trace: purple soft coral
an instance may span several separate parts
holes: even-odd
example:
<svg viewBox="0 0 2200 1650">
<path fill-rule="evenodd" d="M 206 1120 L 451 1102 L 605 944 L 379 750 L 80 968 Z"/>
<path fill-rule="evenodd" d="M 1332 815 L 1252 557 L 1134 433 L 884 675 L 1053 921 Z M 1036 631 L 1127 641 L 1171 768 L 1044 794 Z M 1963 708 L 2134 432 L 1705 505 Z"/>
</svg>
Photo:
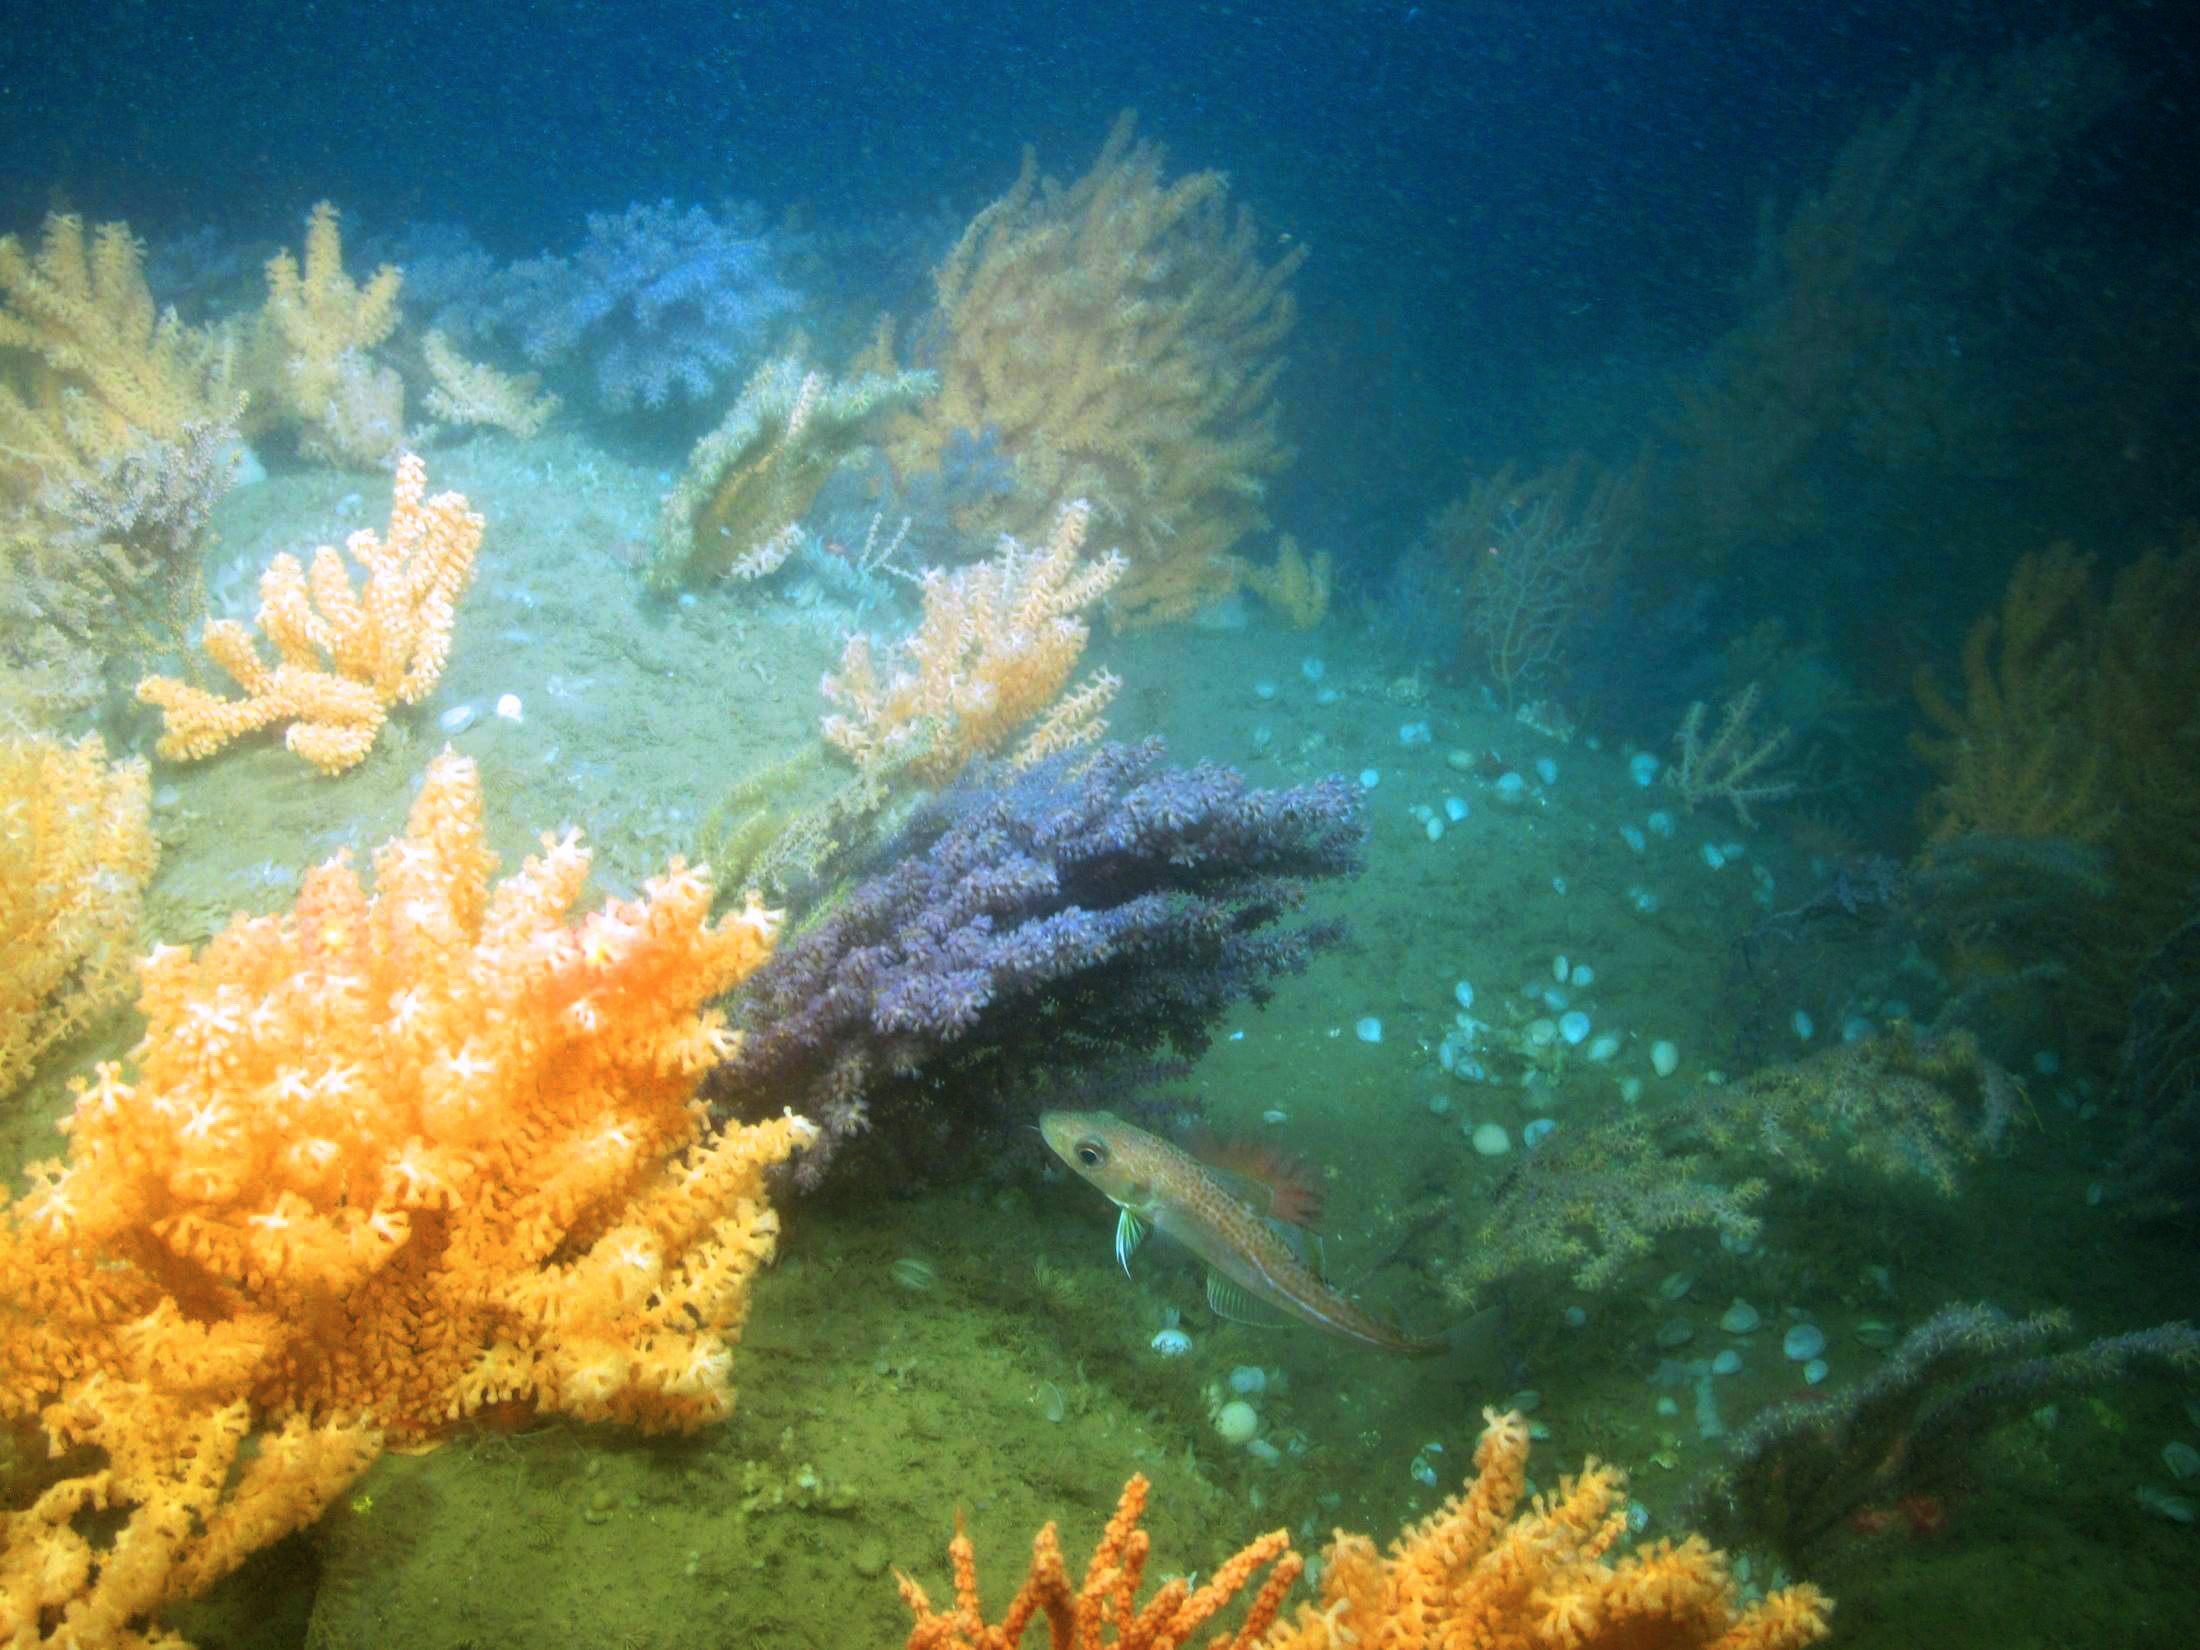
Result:
<svg viewBox="0 0 2200 1650">
<path fill-rule="evenodd" d="M 1250 789 L 1238 772 L 1209 764 L 1170 770 L 1157 739 L 1135 747 L 1112 746 L 957 788 L 928 807 L 895 844 L 898 864 L 855 886 L 827 919 L 786 943 L 744 990 L 745 1046 L 714 1082 L 714 1096 L 740 1110 L 774 1111 L 791 1100 L 825 1130 L 799 1171 L 812 1182 L 833 1150 L 866 1126 L 886 1148 L 909 1154 L 1018 1118 L 1017 1101 L 1034 1084 L 1150 1056 L 1164 1045 L 1187 1056 L 1205 1048 L 1214 1021 L 1236 1000 L 1266 1001 L 1275 975 L 1300 970 L 1312 950 L 1341 936 L 1334 923 L 1279 929 L 1277 920 L 1303 903 L 1306 881 L 1356 872 L 1363 833 L 1357 790 L 1339 777 L 1279 792 Z"/>
<path fill-rule="evenodd" d="M 531 363 L 548 367 L 577 355 L 586 358 L 608 408 L 659 407 L 676 398 L 704 402 L 730 392 L 733 379 L 762 353 L 769 324 L 800 301 L 777 277 L 778 250 L 754 208 L 729 207 L 718 217 L 696 206 L 681 214 L 666 203 L 630 206 L 622 215 L 591 214 L 587 239 L 576 254 L 518 262 L 496 279 L 473 323 L 481 330 L 513 334 Z"/>
</svg>

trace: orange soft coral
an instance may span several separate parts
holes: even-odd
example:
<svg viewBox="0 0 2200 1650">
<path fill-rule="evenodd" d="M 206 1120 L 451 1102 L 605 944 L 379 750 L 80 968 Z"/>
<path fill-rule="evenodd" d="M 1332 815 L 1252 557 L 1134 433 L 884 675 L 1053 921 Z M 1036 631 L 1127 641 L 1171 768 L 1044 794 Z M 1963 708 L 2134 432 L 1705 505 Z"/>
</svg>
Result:
<svg viewBox="0 0 2200 1650">
<path fill-rule="evenodd" d="M 224 1571 L 262 1541 L 311 1519 L 388 1437 L 423 1441 L 487 1406 L 511 1403 L 657 1428 L 695 1426 L 726 1414 L 749 1280 L 776 1241 L 763 1176 L 811 1132 L 797 1118 L 712 1131 L 695 1093 L 699 1073 L 738 1042 L 707 1003 L 769 954 L 778 918 L 753 905 L 713 923 L 708 877 L 676 861 L 641 894 L 570 923 L 591 859 L 570 831 L 492 887 L 473 764 L 447 752 L 430 766 L 405 834 L 376 852 L 373 895 L 341 857 L 310 872 L 291 913 L 235 920 L 198 955 L 162 946 L 140 968 L 146 1037 L 129 1070 L 107 1063 L 78 1085 L 67 1159 L 32 1166 L 26 1193 L 0 1210 L 0 1420 L 38 1417 L 54 1450 L 93 1445 L 107 1463 L 15 1521 L 9 1563 L 41 1566 L 42 1610 L 74 1575 L 77 1605 L 126 1621 Z M 129 1511 L 122 1536 L 81 1553 L 72 1508 L 97 1503 Z M 238 1477 L 227 1470 L 246 1427 L 273 1428 Z M 43 1542 L 42 1556 L 17 1557 L 17 1541 Z"/>
<path fill-rule="evenodd" d="M 1340 1533 L 1325 1555 L 1320 1604 L 1301 1607 L 1297 1620 L 1263 1641 L 1263 1650 L 1338 1650 L 1371 1644 L 1409 1650 L 1548 1645 L 1566 1650 L 1797 1650 L 1826 1636 L 1829 1604 L 1814 1588 L 1799 1585 L 1740 1608 L 1723 1556 L 1697 1537 L 1655 1544 L 1613 1561 L 1607 1557 L 1626 1529 L 1624 1479 L 1616 1469 L 1593 1462 L 1521 1511 L 1529 1437 L 1520 1414 L 1485 1411 L 1486 1427 L 1475 1456 L 1476 1476 L 1425 1520 L 1405 1531 L 1383 1558 L 1367 1538 Z"/>
<path fill-rule="evenodd" d="M 364 586 L 355 590 L 339 553 L 330 545 L 317 549 L 309 572 L 289 553 L 277 555 L 262 577 L 258 624 L 277 649 L 278 663 L 266 665 L 245 626 L 229 620 L 210 620 L 201 641 L 206 653 L 245 691 L 242 698 L 228 699 L 176 678 L 149 676 L 138 683 L 137 698 L 164 710 L 165 729 L 156 751 L 166 759 L 200 759 L 257 727 L 288 721 L 287 747 L 328 774 L 340 772 L 366 757 L 393 703 L 417 703 L 433 690 L 447 660 L 457 599 L 471 582 L 484 522 L 456 492 L 425 497 L 425 466 L 417 455 L 405 454 L 397 464 L 390 528 L 385 537 L 365 528 L 350 535 L 345 548 L 368 574 Z"/>
</svg>

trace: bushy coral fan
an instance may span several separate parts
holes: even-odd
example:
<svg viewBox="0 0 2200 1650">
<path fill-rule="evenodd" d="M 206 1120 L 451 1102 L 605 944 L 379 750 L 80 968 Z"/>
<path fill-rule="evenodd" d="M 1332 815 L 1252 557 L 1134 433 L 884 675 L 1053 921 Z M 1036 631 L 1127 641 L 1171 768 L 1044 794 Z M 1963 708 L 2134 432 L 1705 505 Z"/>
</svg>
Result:
<svg viewBox="0 0 2200 1650">
<path fill-rule="evenodd" d="M 905 473 L 933 469 L 957 436 L 995 438 L 1015 465 L 1016 494 L 988 501 L 965 526 L 1035 537 L 1061 499 L 1086 496 L 1131 556 L 1131 570 L 1116 598 L 1117 617 L 1132 624 L 1180 618 L 1235 587 L 1243 571 L 1231 548 L 1265 521 L 1259 498 L 1289 455 L 1279 436 L 1273 388 L 1295 312 L 1286 286 L 1305 256 L 1301 247 L 1264 266 L 1251 213 L 1229 207 L 1221 173 L 1199 172 L 1165 185 L 1160 146 L 1135 139 L 1135 121 L 1125 113 L 1086 176 L 1069 185 L 1041 179 L 1030 151 L 1014 188 L 975 217 L 935 277 L 938 297 L 923 356 L 940 371 L 940 396 L 894 421 L 889 448 Z"/>
<path fill-rule="evenodd" d="M 1960 1166 L 2004 1143 L 2023 1095 L 2013 1077 L 1985 1057 L 1967 1032 L 1931 1037 L 1900 1028 L 1703 1089 L 1688 1107 L 1653 1121 L 1636 1114 L 1560 1130 L 1512 1171 L 1471 1241 L 1445 1270 L 1445 1284 L 1458 1298 L 1475 1299 L 1492 1282 L 1562 1266 L 1579 1290 L 1611 1289 L 1666 1231 L 1709 1229 L 1734 1242 L 1754 1242 L 1761 1222 L 1753 1209 L 1769 1188 L 1766 1176 L 1815 1181 L 1844 1158 L 1887 1180 L 1922 1179 L 1944 1195 L 1955 1195 Z"/>
<path fill-rule="evenodd" d="M 1795 792 L 1795 780 L 1773 764 L 1787 746 L 1791 730 L 1785 726 L 1766 732 L 1751 726 L 1761 694 L 1754 680 L 1728 700 L 1715 731 L 1709 729 L 1707 704 L 1693 701 L 1673 735 L 1679 758 L 1665 769 L 1665 784 L 1676 792 L 1688 811 L 1715 799 L 1727 801 L 1741 825 L 1754 826 L 1750 805 L 1782 800 Z"/>
<path fill-rule="evenodd" d="M 1923 809 L 1932 840 L 1919 858 L 1920 889 L 1974 976 L 2005 972 L 2000 959 L 2018 954 L 2057 974 L 2053 1009 L 2067 1036 L 2105 1041 L 2127 1017 L 2136 966 L 2185 920 L 2200 876 L 2200 651 L 2191 646 L 2189 616 L 2200 603 L 2200 532 L 2190 529 L 2174 552 L 2151 551 L 2119 569 L 2102 594 L 2090 558 L 2062 545 L 2019 559 L 1998 605 L 1971 626 L 1963 652 L 1963 695 L 1954 701 L 1921 671 L 1917 699 L 1935 731 L 1912 742 L 1939 779 Z M 1944 876 L 1969 864 L 1972 876 Z"/>
<path fill-rule="evenodd" d="M 2133 83 L 2098 35 L 2071 32 L 2014 46 L 1985 63 L 1947 60 L 1898 105 L 1867 117 L 1843 146 L 1827 176 L 1776 231 L 1768 215 L 1746 316 L 1714 349 L 1707 374 L 1684 390 L 1669 430 L 1678 448 L 1662 532 L 1712 563 L 1747 547 L 1779 546 L 1821 526 L 1839 464 L 1857 458 L 1883 471 L 2006 464 L 2007 384 L 2026 382 L 2025 365 L 2001 354 L 2016 328 L 1989 347 L 1927 347 L 1954 335 L 1988 343 L 1967 320 L 2015 302 L 2025 234 L 2045 214 L 2059 214 L 2080 138 L 2133 96 Z"/>
<path fill-rule="evenodd" d="M 1444 1285 L 1457 1299 L 1474 1300 L 1494 1281 L 1545 1268 L 1565 1268 L 1575 1288 L 1590 1291 L 1612 1288 L 1629 1266 L 1647 1256 L 1660 1233 L 1711 1228 L 1736 1241 L 1754 1241 L 1760 1221 L 1749 1211 L 1768 1189 L 1760 1179 L 1729 1186 L 1715 1178 L 1707 1155 L 1672 1149 L 1638 1116 L 1625 1116 L 1602 1124 L 1557 1132 L 1514 1170 L 1458 1260 L 1444 1271 Z"/>
<path fill-rule="evenodd" d="M 205 610 L 202 560 L 208 523 L 237 470 L 239 432 L 234 420 L 193 422 L 171 440 L 150 438 L 46 494 L 54 525 L 35 536 L 27 554 L 4 574 L 15 599 L 42 618 L 51 632 L 78 646 L 89 657 L 183 649 Z"/>
<path fill-rule="evenodd" d="M 463 312 L 472 330 L 514 337 L 531 363 L 545 367 L 578 360 L 592 376 L 603 405 L 611 409 L 654 408 L 682 400 L 708 404 L 762 353 L 770 325 L 800 300 L 779 278 L 780 251 L 753 208 L 729 205 L 716 215 L 697 205 L 680 213 L 668 202 L 631 205 L 622 215 L 591 214 L 585 243 L 573 254 L 518 262 L 496 278 L 480 304 Z"/>
<path fill-rule="evenodd" d="M 141 966 L 146 1039 L 129 1070 L 107 1063 L 77 1089 L 67 1160 L 32 1165 L 25 1194 L 0 1209 L 0 1420 L 41 1427 L 56 1463 L 33 1506 L 0 1515 L 0 1642 L 130 1646 L 146 1641 L 136 1624 L 319 1513 L 391 1437 L 430 1441 L 453 1421 L 498 1403 L 678 1428 L 724 1416 L 750 1279 L 776 1241 L 762 1176 L 810 1132 L 793 1117 L 710 1132 L 693 1095 L 698 1072 L 737 1041 L 703 1002 L 742 979 L 770 949 L 777 919 L 753 906 L 712 923 L 709 882 L 677 861 L 643 892 L 568 926 L 591 860 L 572 832 L 493 887 L 473 764 L 448 753 L 431 764 L 404 835 L 378 851 L 373 897 L 341 857 L 310 872 L 293 912 L 235 920 L 199 955 L 159 948 Z"/>
<path fill-rule="evenodd" d="M 825 1130 L 801 1168 L 813 1180 L 833 1147 L 872 1125 L 900 1152 L 933 1150 L 950 1134 L 966 1148 L 973 1129 L 1017 1116 L 1018 1089 L 1042 1072 L 1061 1074 L 1151 1054 L 1164 1045 L 1186 1055 L 1204 1049 L 1213 1020 L 1237 999 L 1266 1000 L 1271 980 L 1338 935 L 1329 923 L 1282 930 L 1277 920 L 1303 903 L 1307 880 L 1355 872 L 1362 835 L 1358 791 L 1338 776 L 1289 790 L 1252 790 L 1233 769 L 1163 767 L 1160 741 L 1050 759 L 1019 775 L 999 772 L 950 792 L 922 812 L 890 848 L 893 868 L 856 885 L 817 926 L 791 941 L 750 984 L 744 1013 L 752 1028 L 739 1057 L 718 1074 L 713 1092 L 752 1116 L 791 1101 Z M 959 1081 L 951 1108 L 940 1101 L 951 1073 Z"/>
<path fill-rule="evenodd" d="M 1267 568 L 1248 564 L 1242 573 L 1245 583 L 1277 610 L 1294 629 L 1309 630 L 1319 626 L 1328 611 L 1333 590 L 1333 559 L 1329 551 L 1318 551 L 1309 556 L 1300 550 L 1293 535 L 1285 534 L 1280 540 L 1275 562 Z"/>
<path fill-rule="evenodd" d="M 29 506 L 53 483 L 87 477 L 100 460 L 118 457 L 149 439 L 173 442 L 192 424 L 231 417 L 236 391 L 234 346 L 212 330 L 187 328 L 172 311 L 161 312 L 143 274 L 142 251 L 125 223 L 101 224 L 87 237 L 82 220 L 70 214 L 49 216 L 35 252 L 12 235 L 0 236 L 0 350 L 7 354 L 0 380 L 0 509 Z"/>
<path fill-rule="evenodd" d="M 126 987 L 142 892 L 153 871 L 158 848 L 150 826 L 150 786 L 142 759 L 109 764 L 97 735 L 71 745 L 46 735 L 0 728 L 0 1098 L 17 1086 L 38 1056 L 118 998 Z"/>
<path fill-rule="evenodd" d="M 1532 691 L 1547 691 L 1567 673 L 1570 633 L 1592 608 L 1599 586 L 1608 586 L 1638 525 L 1645 470 L 1641 461 L 1623 472 L 1602 472 L 1579 452 L 1524 479 L 1511 463 L 1472 482 L 1466 495 L 1451 502 L 1430 522 L 1429 537 L 1454 583 L 1468 650 L 1510 707 Z"/>
<path fill-rule="evenodd" d="M 2058 1399 L 2158 1374 L 2190 1384 L 2200 1377 L 2200 1332 L 2182 1321 L 2066 1346 L 2073 1325 L 2067 1313 L 2051 1310 L 2018 1321 L 1988 1304 L 1948 1305 L 1911 1330 L 1871 1375 L 1838 1392 L 1791 1400 L 1766 1409 L 1731 1443 L 1728 1460 L 1691 1487 L 1687 1517 L 1723 1540 L 1767 1550 L 1788 1566 L 1819 1565 L 1833 1548 L 1883 1527 L 1922 1499 L 1935 1502 L 1974 1477 L 1987 1434 Z"/>
<path fill-rule="evenodd" d="M 125 223 L 104 223 L 88 234 L 80 218 L 55 214 L 34 249 L 12 235 L 0 236 L 0 652 L 18 697 L 36 695 L 44 715 L 79 707 L 98 697 L 106 656 L 116 645 L 172 645 L 197 614 L 198 537 L 207 511 L 227 486 L 241 387 L 234 336 L 217 329 L 192 327 L 159 306 L 144 274 L 141 248 Z"/>
<path fill-rule="evenodd" d="M 1959 1031 L 1935 1038 L 1899 1026 L 1868 1038 L 1844 1042 L 1794 1063 L 1768 1067 L 1737 1083 L 1707 1090 L 1693 1110 L 1694 1127 L 1721 1149 L 1742 1148 L 1805 1178 L 1818 1177 L 1837 1153 L 1888 1179 L 1921 1176 L 1944 1196 L 1955 1196 L 1960 1167 L 1978 1154 L 2002 1149 L 2024 1095 L 2016 1079 L 1984 1055 L 1972 1034 Z"/>
<path fill-rule="evenodd" d="M 2132 1007 L 2116 1077 L 2113 1099 L 2125 1118 L 2126 1135 L 2115 1164 L 2111 1188 L 2122 1211 L 2134 1218 L 2200 1225 L 2200 895 L 2191 914 L 2146 961 L 2135 980 Z"/>
</svg>

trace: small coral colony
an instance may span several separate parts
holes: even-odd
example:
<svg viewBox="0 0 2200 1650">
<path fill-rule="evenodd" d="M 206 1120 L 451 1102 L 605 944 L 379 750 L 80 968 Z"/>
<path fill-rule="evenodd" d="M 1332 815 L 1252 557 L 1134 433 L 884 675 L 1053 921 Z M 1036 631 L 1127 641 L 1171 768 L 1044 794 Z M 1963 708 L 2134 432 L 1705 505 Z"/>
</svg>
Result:
<svg viewBox="0 0 2200 1650">
<path fill-rule="evenodd" d="M 197 241 L 149 250 L 126 225 L 60 215 L 0 242 L 0 1089 L 68 1094 L 60 1148 L 34 1148 L 0 1217 L 0 1408 L 15 1427 L 0 1565 L 0 1639 L 11 1645 L 176 1645 L 160 1616 L 330 1509 L 380 1455 L 527 1418 L 698 1430 L 732 1409 L 740 1334 L 785 1201 L 914 1163 L 947 1167 L 1047 1119 L 1066 1195 L 1117 1202 L 1122 1261 L 1154 1230 L 1205 1266 L 1216 1313 L 1329 1330 L 1361 1357 L 1446 1354 L 1321 1272 L 1318 1203 L 1279 1155 L 1185 1148 L 1125 1073 L 1204 1052 L 1225 1016 L 1337 947 L 1343 925 L 1308 905 L 1366 867 L 1375 770 L 1271 787 L 1103 735 L 1124 681 L 1083 659 L 1096 627 L 1332 628 L 1333 560 L 1288 538 L 1255 557 L 1264 489 L 1292 460 L 1277 423 L 1295 273 L 1211 171 L 1172 178 L 1126 116 L 1075 182 L 1022 174 L 965 226 L 938 225 L 931 307 L 897 329 L 833 286 L 834 245 L 733 206 L 594 217 L 574 252 L 501 266 L 458 231 L 419 231 L 362 255 L 325 202 L 258 272 Z M 2200 552 L 2187 546 L 2101 582 L 2073 551 L 2027 556 L 1963 653 L 1964 691 L 1920 688 L 1930 842 L 1907 867 L 1823 844 L 1824 891 L 1760 915 L 1766 956 L 1924 908 L 1949 943 L 1937 1002 L 1857 1001 L 1809 1047 L 1663 1105 L 1681 1055 L 1591 1023 L 1592 964 L 1562 958 L 1522 1013 L 1460 985 L 1426 1065 L 1446 1094 L 1599 1082 L 1563 1121 L 1454 1130 L 1465 1162 L 1510 1157 L 1492 1194 L 1449 1206 L 1428 1266 L 1449 1315 L 1654 1289 L 1659 1247 L 1681 1233 L 1747 1255 L 1790 1192 L 1853 1176 L 1954 1195 L 2046 1102 L 1996 1060 L 1996 987 L 2052 963 L 2076 1012 L 2107 1029 L 2192 912 L 2195 658 L 2166 628 L 2200 605 Z M 1878 1330 L 1875 1372 L 1821 1388 L 1826 1336 L 1799 1317 L 1784 1332 L 1805 1396 L 1760 1412 L 1690 1497 L 1690 1525 L 1759 1556 L 1755 1575 L 1697 1534 L 1652 1540 L 1618 1470 L 1593 1460 L 1529 1493 L 1530 1420 L 1496 1388 L 1465 1485 L 1387 1547 L 1343 1532 L 1311 1563 L 1279 1529 L 1199 1577 L 1146 1586 L 1145 1478 L 1132 1478 L 1080 1581 L 1048 1525 L 1013 1596 L 981 1600 L 973 1542 L 954 1536 L 951 1600 L 903 1578 L 915 1647 L 1008 1646 L 1041 1614 L 1058 1645 L 1224 1643 L 1802 1646 L 1827 1634 L 1830 1603 L 1804 1576 L 1847 1534 L 1933 1507 L 1986 1434 L 2070 1388 L 2194 1368 L 2200 1340 L 2182 1324 L 2083 1342 L 2067 1318 L 1967 1305 Z M 467 725 L 438 695 L 505 501 L 434 490 L 444 454 L 531 450 L 594 420 L 676 410 L 711 416 L 619 572 L 637 609 L 802 610 L 835 634 L 807 742 L 719 780 L 710 821 L 629 895 L 596 901 L 582 832 L 552 830 L 514 867 L 487 847 L 499 786 L 468 756 L 410 754 Z M 1873 269 L 1800 267 L 1846 237 L 1906 249 L 1901 224 L 1836 181 L 1799 207 L 1841 231 L 1794 238 L 1793 294 L 1754 313 L 1677 420 L 1673 449 L 1717 484 L 1663 488 L 1646 463 L 1489 474 L 1431 520 L 1424 544 L 1479 716 L 1588 763 L 1600 739 L 1559 708 L 1579 627 L 1663 492 L 1689 492 L 1699 553 L 1722 555 L 1820 431 L 1767 425 L 1867 386 L 1774 397 L 1775 378 L 1867 369 L 1819 335 Z M 149 933 L 157 784 L 171 767 L 249 763 L 327 795 L 400 765 L 416 790 L 401 830 L 211 933 Z M 1628 851 L 1720 808 L 1740 832 L 1809 781 L 1816 745 L 1741 679 L 1618 777 L 1660 787 Z M 209 605 L 209 522 L 264 482 L 268 466 L 349 470 L 381 525 L 264 563 L 250 620 Z M 2119 1172 L 2130 1203 L 2191 1208 L 2191 1022 L 2156 1024 L 2128 1104 L 2153 1132 Z M 2078 76 L 2100 108 L 2125 93 L 2081 41 L 1918 92 L 2015 125 L 2039 165 L 2099 107 L 2034 117 L 2026 75 Z M 1547 801 L 1557 762 L 1456 749 L 1425 835 Z M 1857 134 L 1839 166 L 1864 167 L 1901 136 L 1930 188 L 1963 190 L 1963 164 L 1893 116 Z M 1687 1364 L 1686 1328 L 1659 1343 L 1703 1415 L 1737 1351 Z M 1202 1447 L 1274 1451 L 1243 1400 Z M 2043 915 L 2039 887 L 2087 891 L 2084 917 Z M 1402 668 L 1387 696 L 1418 714 L 1430 689 Z M 1738 1299 L 1721 1328 L 1747 1346 L 1761 1314 Z"/>
</svg>

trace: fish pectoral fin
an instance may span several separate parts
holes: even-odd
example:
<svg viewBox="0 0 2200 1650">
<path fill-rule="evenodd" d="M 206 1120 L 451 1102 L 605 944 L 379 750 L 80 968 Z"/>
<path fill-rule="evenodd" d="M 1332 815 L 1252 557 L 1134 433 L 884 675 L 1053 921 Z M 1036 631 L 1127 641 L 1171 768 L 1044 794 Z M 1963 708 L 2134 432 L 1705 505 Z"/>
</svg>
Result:
<svg viewBox="0 0 2200 1650">
<path fill-rule="evenodd" d="M 1260 1300 L 1241 1286 L 1211 1269 L 1206 1276 L 1206 1297 L 1210 1309 L 1218 1318 L 1253 1327 L 1276 1328 L 1289 1326 L 1292 1320 Z"/>
<path fill-rule="evenodd" d="M 1296 1259 L 1322 1281 L 1328 1282 L 1325 1244 L 1321 1235 L 1294 1224 L 1277 1219 L 1264 1217 L 1263 1224 L 1293 1255 Z"/>
<path fill-rule="evenodd" d="M 1130 1258 L 1146 1237 L 1148 1228 L 1130 1209 L 1120 1209 L 1115 1241 L 1115 1253 L 1127 1276 L 1130 1276 Z"/>
</svg>

